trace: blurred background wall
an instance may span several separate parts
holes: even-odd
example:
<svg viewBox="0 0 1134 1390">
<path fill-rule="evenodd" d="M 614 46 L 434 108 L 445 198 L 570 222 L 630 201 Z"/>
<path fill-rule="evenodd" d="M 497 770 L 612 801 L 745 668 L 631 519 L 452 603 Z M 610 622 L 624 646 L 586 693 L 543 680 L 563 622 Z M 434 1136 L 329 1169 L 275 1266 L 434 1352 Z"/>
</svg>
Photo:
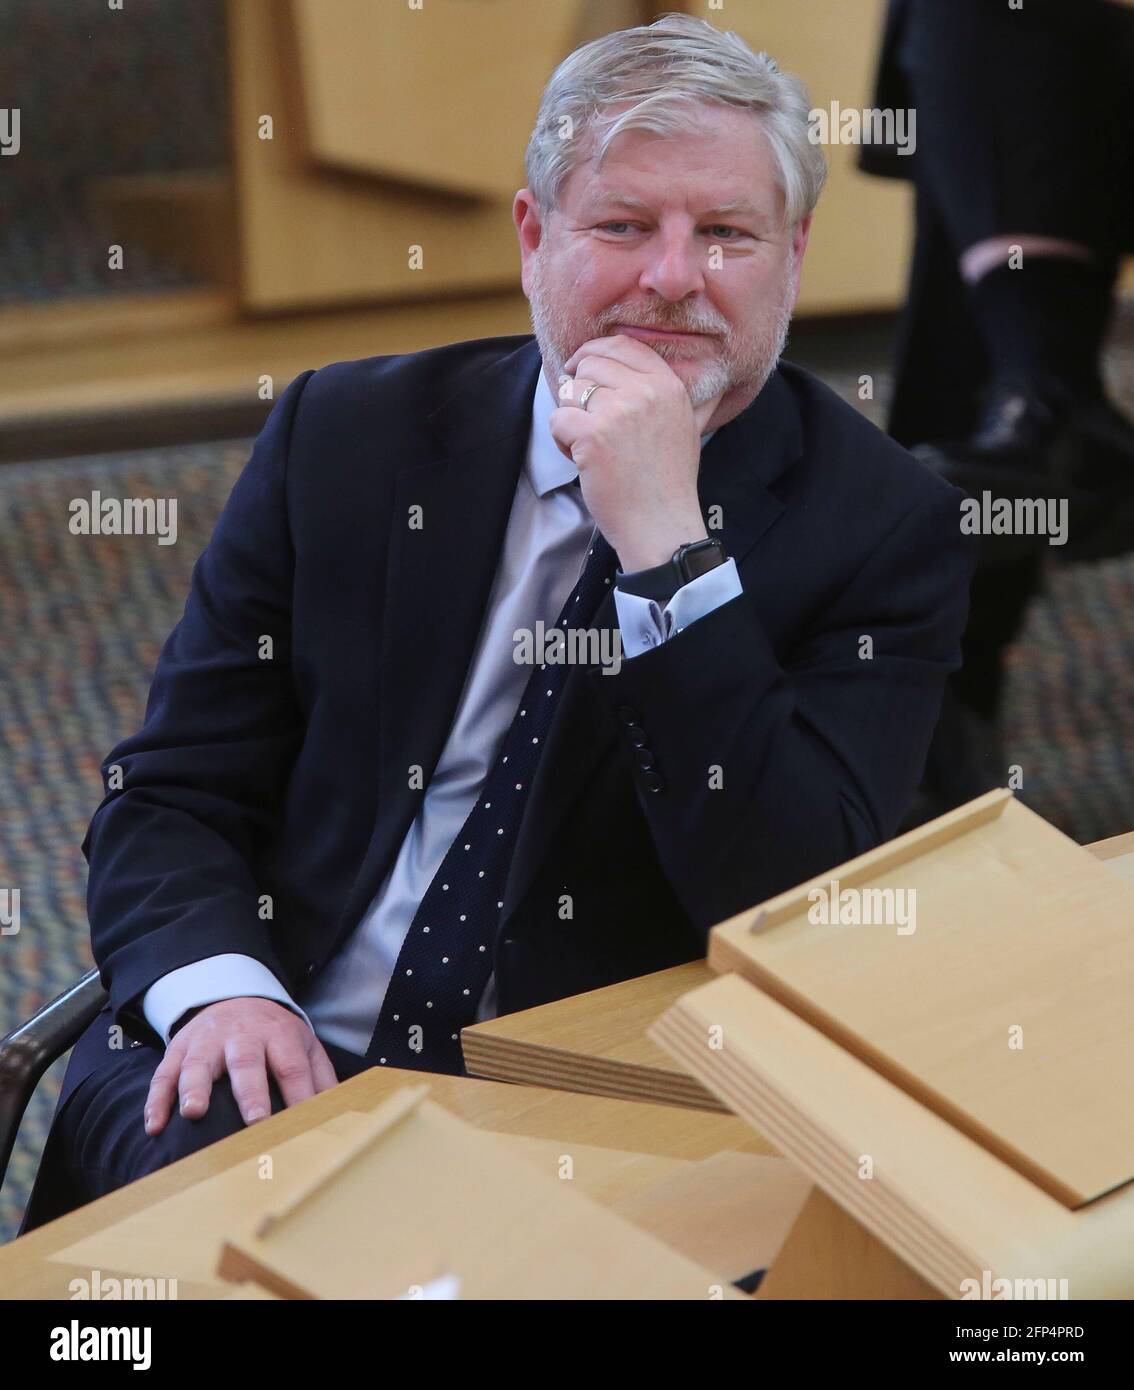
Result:
<svg viewBox="0 0 1134 1390">
<path fill-rule="evenodd" d="M 433 0 L 416 11 L 403 0 L 126 0 L 120 12 L 100 0 L 0 0 L 4 98 L 22 111 L 22 150 L 3 166 L 0 184 L 0 344 L 9 365 L 0 389 L 0 449 L 8 459 L 54 454 L 67 447 L 136 441 L 144 411 L 149 442 L 254 427 L 267 411 L 259 378 L 283 379 L 325 361 L 529 328 L 509 210 L 542 84 L 560 58 L 590 36 L 654 18 L 663 9 L 635 0 Z M 901 297 L 909 239 L 909 189 L 857 173 L 853 147 L 831 146 L 833 173 L 809 258 L 800 312 L 809 315 L 892 310 Z M 834 24 L 830 7 L 779 0 L 736 0 L 727 23 L 807 77 L 816 103 L 864 104 L 869 97 L 882 10 L 880 0 L 843 0 Z"/>
</svg>

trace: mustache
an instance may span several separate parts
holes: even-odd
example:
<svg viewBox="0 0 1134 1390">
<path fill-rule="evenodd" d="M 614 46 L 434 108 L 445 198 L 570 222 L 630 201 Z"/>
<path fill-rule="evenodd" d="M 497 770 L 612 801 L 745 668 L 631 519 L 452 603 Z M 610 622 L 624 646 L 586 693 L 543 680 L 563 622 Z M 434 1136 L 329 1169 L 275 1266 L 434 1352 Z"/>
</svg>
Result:
<svg viewBox="0 0 1134 1390">
<path fill-rule="evenodd" d="M 697 333 L 720 336 L 727 334 L 727 326 L 722 324 L 701 319 L 677 318 L 662 316 L 646 316 L 617 311 L 617 305 L 615 310 L 606 312 L 599 321 L 603 334 L 620 324 L 642 328 L 674 332 Z"/>
</svg>

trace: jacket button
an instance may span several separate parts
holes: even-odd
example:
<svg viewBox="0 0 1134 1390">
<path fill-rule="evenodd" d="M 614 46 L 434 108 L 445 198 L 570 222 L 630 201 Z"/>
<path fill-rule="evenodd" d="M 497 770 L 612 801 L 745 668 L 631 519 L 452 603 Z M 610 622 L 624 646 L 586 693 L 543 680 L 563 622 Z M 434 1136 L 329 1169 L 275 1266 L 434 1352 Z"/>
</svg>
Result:
<svg viewBox="0 0 1134 1390">
<path fill-rule="evenodd" d="M 635 723 L 631 723 L 626 726 L 626 732 L 632 746 L 636 748 L 641 748 L 646 746 L 646 734 L 644 729 L 639 725 Z"/>
<path fill-rule="evenodd" d="M 304 965 L 301 976 L 305 979 L 309 979 L 316 973 L 317 963 L 313 961 L 309 961 Z"/>
<path fill-rule="evenodd" d="M 652 770 L 655 766 L 655 761 L 653 751 L 647 747 L 642 747 L 637 750 L 635 755 L 638 766 L 645 770 Z"/>
<path fill-rule="evenodd" d="M 637 710 L 629 705 L 620 705 L 617 711 L 618 716 L 625 724 L 632 724 L 636 723 L 639 717 Z"/>
<path fill-rule="evenodd" d="M 663 778 L 655 771 L 649 770 L 644 773 L 641 780 L 645 788 L 652 793 L 656 793 L 661 791 L 665 784 Z"/>
</svg>

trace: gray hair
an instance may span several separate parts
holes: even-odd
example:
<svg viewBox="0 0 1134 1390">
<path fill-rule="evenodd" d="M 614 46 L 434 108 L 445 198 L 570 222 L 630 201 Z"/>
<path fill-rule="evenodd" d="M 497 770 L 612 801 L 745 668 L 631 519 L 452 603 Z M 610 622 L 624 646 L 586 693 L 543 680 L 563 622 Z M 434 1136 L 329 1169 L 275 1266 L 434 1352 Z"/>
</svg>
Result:
<svg viewBox="0 0 1134 1390">
<path fill-rule="evenodd" d="M 614 32 L 577 48 L 556 69 L 545 88 L 524 161 L 528 183 L 545 220 L 557 206 L 561 184 L 582 158 L 587 136 L 593 129 L 598 136 L 596 159 L 599 166 L 615 136 L 634 128 L 665 136 L 700 131 L 696 102 L 708 102 L 749 110 L 759 122 L 769 143 L 785 202 L 785 225 L 794 226 L 815 208 L 826 177 L 826 162 L 820 147 L 809 139 L 809 97 L 801 80 L 783 72 L 768 54 L 754 52 L 736 32 L 722 32 L 706 21 L 684 14 L 667 14 L 649 25 Z M 605 109 L 628 100 L 636 103 L 617 117 Z"/>
</svg>

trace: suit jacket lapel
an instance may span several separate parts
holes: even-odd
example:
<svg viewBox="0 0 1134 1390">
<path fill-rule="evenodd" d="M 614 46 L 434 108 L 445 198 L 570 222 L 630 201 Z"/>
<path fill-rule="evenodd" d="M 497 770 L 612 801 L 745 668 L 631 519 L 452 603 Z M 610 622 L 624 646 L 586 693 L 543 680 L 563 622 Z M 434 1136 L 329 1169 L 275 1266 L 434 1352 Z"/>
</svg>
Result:
<svg viewBox="0 0 1134 1390">
<path fill-rule="evenodd" d="M 450 731 L 483 620 L 529 438 L 531 404 L 541 359 L 532 339 L 476 374 L 427 419 L 437 444 L 433 456 L 404 464 L 397 474 L 387 545 L 379 551 L 386 569 L 381 668 L 376 715 L 379 725 L 378 812 L 370 843 L 340 921 L 340 935 L 354 926 L 378 889 L 413 820 Z M 420 508 L 420 528 L 410 528 L 411 508 Z M 410 785 L 413 765 L 421 767 L 420 787 Z"/>
</svg>

